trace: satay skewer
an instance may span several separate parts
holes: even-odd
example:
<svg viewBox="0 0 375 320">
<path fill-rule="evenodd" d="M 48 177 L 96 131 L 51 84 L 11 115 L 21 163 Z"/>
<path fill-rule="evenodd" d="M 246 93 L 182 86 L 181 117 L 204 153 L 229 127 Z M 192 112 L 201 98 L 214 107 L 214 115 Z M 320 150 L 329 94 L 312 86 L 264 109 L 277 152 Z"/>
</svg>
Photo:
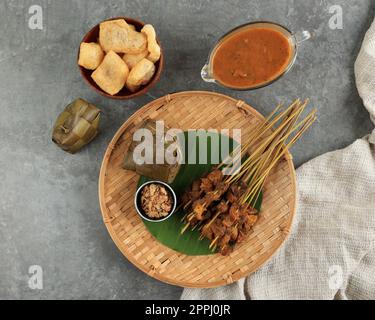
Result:
<svg viewBox="0 0 375 320">
<path fill-rule="evenodd" d="M 218 247 L 223 254 L 229 253 L 231 249 L 230 241 L 236 241 L 236 237 L 241 240 L 255 222 L 254 219 L 249 219 L 241 215 L 248 214 L 252 215 L 251 210 L 242 209 L 243 204 L 255 205 L 258 200 L 267 178 L 271 171 L 282 158 L 293 144 L 297 142 L 304 133 L 316 120 L 316 112 L 315 108 L 305 119 L 300 120 L 301 116 L 307 105 L 308 100 L 302 102 L 298 99 L 283 111 L 279 112 L 282 105 L 278 105 L 265 122 L 252 132 L 244 144 L 236 147 L 232 154 L 233 155 L 237 152 L 248 153 L 248 157 L 241 164 L 238 172 L 221 179 L 220 190 L 211 191 L 206 193 L 205 189 L 202 195 L 194 201 L 190 200 L 184 204 L 183 209 L 193 208 L 191 212 L 184 216 L 185 225 L 181 232 L 185 232 L 190 227 L 201 230 L 202 240 L 206 231 L 201 228 L 210 228 L 220 215 L 223 214 L 223 230 L 219 224 L 210 229 L 210 238 L 216 237 L 210 242 L 210 249 Z M 238 204 L 241 205 L 241 209 L 236 209 L 232 205 L 224 211 L 218 210 L 213 217 L 207 213 L 208 207 L 211 212 L 233 184 L 237 185 L 237 189 L 231 189 L 234 193 L 239 191 L 241 182 L 247 183 L 247 191 L 238 195 Z M 227 161 L 223 161 L 215 170 L 221 170 L 228 167 Z M 230 226 L 231 219 L 242 219 L 240 225 Z M 232 167 L 228 173 L 238 169 Z"/>
</svg>

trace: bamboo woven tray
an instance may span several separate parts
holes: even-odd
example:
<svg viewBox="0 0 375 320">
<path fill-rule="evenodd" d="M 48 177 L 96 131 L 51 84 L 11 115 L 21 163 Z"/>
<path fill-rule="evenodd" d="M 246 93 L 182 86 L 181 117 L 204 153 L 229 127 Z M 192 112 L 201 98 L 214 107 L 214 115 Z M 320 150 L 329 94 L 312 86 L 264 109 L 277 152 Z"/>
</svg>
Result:
<svg viewBox="0 0 375 320">
<path fill-rule="evenodd" d="M 176 93 L 153 101 L 142 108 L 127 120 L 113 138 L 105 154 L 99 178 L 99 199 L 104 222 L 113 240 L 124 255 L 136 266 L 147 274 L 163 282 L 183 287 L 210 288 L 233 283 L 255 271 L 261 266 L 274 254 L 284 241 L 289 233 L 296 207 L 296 186 L 294 166 L 290 154 L 280 161 L 268 178 L 264 190 L 264 197 L 260 218 L 246 241 L 239 245 L 230 256 L 224 257 L 219 254 L 206 256 L 187 256 L 172 250 L 159 243 L 147 230 L 134 208 L 133 201 L 139 177 L 134 173 L 121 168 L 123 157 L 131 141 L 134 130 L 146 118 L 161 120 L 170 128 L 191 129 L 242 129 L 242 142 L 253 128 L 264 120 L 258 112 L 243 102 L 220 94 L 196 91 Z"/>
</svg>

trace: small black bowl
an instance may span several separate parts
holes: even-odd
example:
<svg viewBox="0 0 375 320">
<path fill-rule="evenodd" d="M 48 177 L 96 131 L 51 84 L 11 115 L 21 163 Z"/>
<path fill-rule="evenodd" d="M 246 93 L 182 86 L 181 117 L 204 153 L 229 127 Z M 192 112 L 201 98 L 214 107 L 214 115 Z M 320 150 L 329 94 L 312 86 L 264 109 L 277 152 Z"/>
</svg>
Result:
<svg viewBox="0 0 375 320">
<path fill-rule="evenodd" d="M 175 213 L 177 205 L 177 199 L 175 191 L 167 184 L 161 181 L 149 181 L 140 186 L 137 190 L 135 195 L 134 204 L 137 212 L 140 216 L 143 219 L 150 222 L 155 222 L 155 223 L 164 221 L 168 219 Z M 144 211 L 142 208 L 141 203 L 141 193 L 145 186 L 149 185 L 151 184 L 156 184 L 163 185 L 170 193 L 173 199 L 173 205 L 172 209 L 168 215 L 167 216 L 160 219 L 153 219 L 148 216 Z"/>
</svg>

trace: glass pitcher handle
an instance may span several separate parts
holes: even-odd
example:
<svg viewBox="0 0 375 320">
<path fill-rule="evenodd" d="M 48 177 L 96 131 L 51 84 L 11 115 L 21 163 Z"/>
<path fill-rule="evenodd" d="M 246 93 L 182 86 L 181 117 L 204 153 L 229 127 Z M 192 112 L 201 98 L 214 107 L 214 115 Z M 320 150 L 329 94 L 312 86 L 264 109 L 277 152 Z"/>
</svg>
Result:
<svg viewBox="0 0 375 320">
<path fill-rule="evenodd" d="M 202 78 L 205 82 L 214 83 L 215 81 L 210 74 L 209 69 L 209 65 L 207 64 L 202 68 L 201 72 L 201 76 Z"/>
<path fill-rule="evenodd" d="M 314 36 L 314 33 L 309 31 L 304 30 L 306 31 L 302 31 L 295 33 L 294 32 L 294 37 L 297 44 L 301 44 L 301 43 L 310 39 Z"/>
</svg>

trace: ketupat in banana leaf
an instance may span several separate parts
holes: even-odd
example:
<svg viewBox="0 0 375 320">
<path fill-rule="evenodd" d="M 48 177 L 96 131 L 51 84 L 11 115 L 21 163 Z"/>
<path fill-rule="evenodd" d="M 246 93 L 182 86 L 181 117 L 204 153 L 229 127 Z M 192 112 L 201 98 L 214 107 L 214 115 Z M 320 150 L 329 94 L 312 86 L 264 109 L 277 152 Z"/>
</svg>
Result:
<svg viewBox="0 0 375 320">
<path fill-rule="evenodd" d="M 52 140 L 63 150 L 73 154 L 80 150 L 83 147 L 94 139 L 98 132 L 100 117 L 100 110 L 95 106 L 80 98 L 79 98 L 66 107 L 64 111 L 58 117 L 54 126 Z"/>
<path fill-rule="evenodd" d="M 168 164 L 156 164 L 156 147 L 157 149 L 156 140 L 156 121 L 148 119 L 143 122 L 139 127 L 139 129 L 147 129 L 152 133 L 154 141 L 153 144 L 153 156 L 154 164 L 146 164 L 138 165 L 134 160 L 134 151 L 139 142 L 132 141 L 125 155 L 123 162 L 123 169 L 134 171 L 138 174 L 155 180 L 159 180 L 163 181 L 167 183 L 172 183 L 177 175 L 180 169 L 181 165 L 178 163 L 172 165 Z M 174 143 L 178 140 L 169 137 L 168 141 L 174 141 L 172 142 L 168 142 L 164 141 L 164 146 L 165 150 L 173 143 Z M 177 153 L 181 154 L 180 148 L 178 148 Z M 165 131 L 169 131 L 169 128 L 165 126 Z"/>
</svg>

